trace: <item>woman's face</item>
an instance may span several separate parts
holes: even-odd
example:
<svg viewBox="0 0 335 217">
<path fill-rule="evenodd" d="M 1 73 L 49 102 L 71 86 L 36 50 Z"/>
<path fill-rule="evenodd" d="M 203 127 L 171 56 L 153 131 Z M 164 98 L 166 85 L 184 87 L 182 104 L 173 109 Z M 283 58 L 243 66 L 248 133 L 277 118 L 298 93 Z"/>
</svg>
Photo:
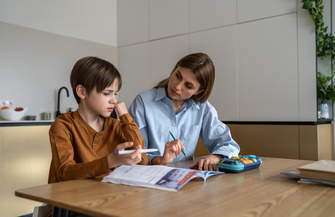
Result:
<svg viewBox="0 0 335 217">
<path fill-rule="evenodd" d="M 196 95 L 203 91 L 204 90 L 199 90 L 200 88 L 200 84 L 196 78 L 196 77 L 193 72 L 186 68 L 181 67 L 177 67 L 170 77 L 167 89 L 168 97 L 172 100 L 179 100 L 184 101 L 188 99 L 194 95 Z"/>
</svg>

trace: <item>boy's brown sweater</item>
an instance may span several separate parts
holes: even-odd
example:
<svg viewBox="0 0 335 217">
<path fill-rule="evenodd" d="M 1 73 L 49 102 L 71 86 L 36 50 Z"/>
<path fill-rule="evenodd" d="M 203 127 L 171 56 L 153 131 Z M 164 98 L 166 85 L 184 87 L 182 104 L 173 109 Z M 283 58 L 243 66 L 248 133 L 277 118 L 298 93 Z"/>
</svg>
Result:
<svg viewBox="0 0 335 217">
<path fill-rule="evenodd" d="M 132 149 L 140 145 L 144 148 L 144 141 L 135 122 L 128 113 L 121 116 L 119 121 L 109 117 L 105 119 L 104 128 L 102 132 L 97 132 L 86 123 L 81 117 L 78 111 L 63 114 L 58 117 L 51 126 L 49 132 L 52 154 L 52 159 L 50 167 L 48 183 L 53 183 L 67 180 L 93 178 L 100 179 L 112 170 L 108 166 L 107 155 L 114 151 L 117 145 L 124 142 L 134 142 Z M 147 155 L 143 152 L 140 164 L 148 164 L 148 160 Z"/>
</svg>

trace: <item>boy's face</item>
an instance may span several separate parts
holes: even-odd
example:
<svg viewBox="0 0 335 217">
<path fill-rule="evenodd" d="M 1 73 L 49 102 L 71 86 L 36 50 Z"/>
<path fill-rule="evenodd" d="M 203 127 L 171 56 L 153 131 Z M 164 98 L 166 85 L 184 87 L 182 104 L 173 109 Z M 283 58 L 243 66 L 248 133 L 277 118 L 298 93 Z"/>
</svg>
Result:
<svg viewBox="0 0 335 217">
<path fill-rule="evenodd" d="M 105 88 L 101 93 L 97 93 L 96 89 L 95 87 L 86 99 L 86 104 L 90 112 L 96 113 L 104 117 L 109 117 L 113 111 L 114 107 L 114 105 L 117 101 L 115 97 L 117 95 L 118 89 L 118 79 L 115 79 L 113 83 L 108 87 Z"/>
</svg>

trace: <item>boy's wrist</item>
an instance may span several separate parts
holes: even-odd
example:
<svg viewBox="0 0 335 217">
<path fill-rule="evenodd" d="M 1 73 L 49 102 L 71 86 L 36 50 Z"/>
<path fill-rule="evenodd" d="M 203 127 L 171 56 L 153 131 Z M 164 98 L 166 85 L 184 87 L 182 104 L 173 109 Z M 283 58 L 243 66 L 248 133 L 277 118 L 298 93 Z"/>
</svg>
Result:
<svg viewBox="0 0 335 217">
<path fill-rule="evenodd" d="M 115 159 L 113 159 L 113 154 L 109 154 L 107 157 L 107 162 L 110 169 L 115 168 L 117 166 L 115 162 Z"/>
<path fill-rule="evenodd" d="M 158 165 L 162 164 L 161 156 L 157 156 L 155 157 L 151 160 L 151 164 L 154 165 Z"/>
</svg>

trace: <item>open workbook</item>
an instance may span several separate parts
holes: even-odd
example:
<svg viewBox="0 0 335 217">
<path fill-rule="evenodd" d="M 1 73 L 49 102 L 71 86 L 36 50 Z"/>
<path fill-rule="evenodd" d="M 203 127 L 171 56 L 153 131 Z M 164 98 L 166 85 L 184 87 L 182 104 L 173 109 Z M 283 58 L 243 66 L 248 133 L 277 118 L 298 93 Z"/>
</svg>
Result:
<svg viewBox="0 0 335 217">
<path fill-rule="evenodd" d="M 182 187 L 188 182 L 193 179 L 199 179 L 203 181 L 212 175 L 223 174 L 223 172 L 211 171 L 202 171 L 187 169 L 170 167 L 166 166 L 150 166 L 138 165 L 130 166 L 122 165 L 106 176 L 102 179 L 102 182 L 109 182 L 117 184 L 123 184 L 127 185 L 153 188 L 172 191 L 178 191 Z"/>
</svg>

